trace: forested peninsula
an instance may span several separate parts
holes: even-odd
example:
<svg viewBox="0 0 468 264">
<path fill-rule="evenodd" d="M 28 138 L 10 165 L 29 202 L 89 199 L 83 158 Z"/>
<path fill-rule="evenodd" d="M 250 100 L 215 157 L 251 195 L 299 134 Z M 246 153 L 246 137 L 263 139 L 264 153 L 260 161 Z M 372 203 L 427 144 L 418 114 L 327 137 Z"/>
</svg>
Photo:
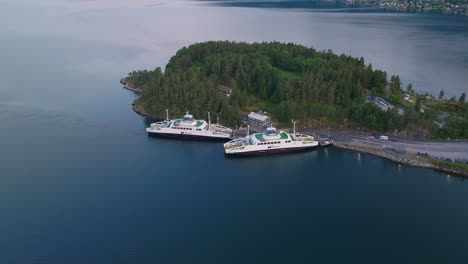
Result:
<svg viewBox="0 0 468 264">
<path fill-rule="evenodd" d="M 141 92 L 141 96 L 135 103 L 136 107 L 151 115 L 164 116 L 165 110 L 169 109 L 173 116 L 181 115 L 187 111 L 203 119 L 208 111 L 219 117 L 224 124 L 233 125 L 241 123 L 241 112 L 260 110 L 268 111 L 275 120 L 288 126 L 292 120 L 299 120 L 303 126 L 342 127 L 382 132 L 395 131 L 419 131 L 420 137 L 444 139 L 449 138 L 468 138 L 468 107 L 465 102 L 465 93 L 457 99 L 443 100 L 443 90 L 437 99 L 433 96 L 416 94 L 410 84 L 404 91 L 398 75 L 389 77 L 386 72 L 373 68 L 371 64 L 366 64 L 363 58 L 334 54 L 331 50 L 321 51 L 291 43 L 267 42 L 250 44 L 241 42 L 217 41 L 210 41 L 195 44 L 182 48 L 171 58 L 164 71 L 159 67 L 152 71 L 144 70 L 131 72 L 123 81 L 129 86 Z M 368 100 L 375 97 L 383 100 L 393 107 L 384 109 Z M 228 97 L 225 91 L 226 87 L 229 91 Z"/>
</svg>

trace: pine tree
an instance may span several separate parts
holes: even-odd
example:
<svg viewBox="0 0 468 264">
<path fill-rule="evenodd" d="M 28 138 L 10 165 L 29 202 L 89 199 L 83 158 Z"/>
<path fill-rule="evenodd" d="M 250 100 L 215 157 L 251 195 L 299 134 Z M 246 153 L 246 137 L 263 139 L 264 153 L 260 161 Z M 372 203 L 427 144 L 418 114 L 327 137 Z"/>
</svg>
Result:
<svg viewBox="0 0 468 264">
<path fill-rule="evenodd" d="M 444 96 L 444 90 L 441 90 L 439 94 L 439 99 L 442 100 Z"/>
<path fill-rule="evenodd" d="M 465 102 L 466 97 L 466 93 L 464 92 L 463 92 L 460 97 L 459 99 L 459 103 L 462 104 L 466 103 Z"/>
</svg>

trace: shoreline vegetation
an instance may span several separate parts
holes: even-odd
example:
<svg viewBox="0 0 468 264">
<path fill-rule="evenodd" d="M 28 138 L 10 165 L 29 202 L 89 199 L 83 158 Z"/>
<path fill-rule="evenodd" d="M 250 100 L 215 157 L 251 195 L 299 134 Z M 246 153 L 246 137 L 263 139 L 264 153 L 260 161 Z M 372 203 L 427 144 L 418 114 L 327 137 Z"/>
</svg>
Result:
<svg viewBox="0 0 468 264">
<path fill-rule="evenodd" d="M 227 1 L 203 0 L 213 5 L 233 7 L 268 8 L 305 9 L 319 11 L 348 11 L 355 12 L 366 11 L 389 12 L 428 14 L 436 14 L 454 16 L 468 16 L 468 5 L 466 1 L 462 0 L 340 0 L 336 1 L 326 0 L 308 0 L 278 1 L 248 1 Z"/>
<path fill-rule="evenodd" d="M 242 123 L 241 113 L 260 110 L 267 111 L 280 126 L 288 127 L 292 119 L 299 121 L 300 127 L 313 127 L 327 129 L 343 129 L 422 140 L 433 139 L 439 140 L 468 138 L 468 107 L 465 101 L 466 94 L 462 94 L 459 99 L 453 98 L 444 101 L 444 90 L 439 95 L 439 99 L 429 94 L 422 95 L 415 93 L 410 83 L 404 92 L 398 76 L 392 76 L 388 82 L 387 72 L 372 69 L 372 65 L 366 65 L 363 58 L 356 58 L 342 54 L 336 55 L 330 51 L 319 51 L 291 43 L 266 42 L 253 44 L 224 41 L 212 41 L 190 45 L 180 50 L 171 58 L 163 73 L 160 67 L 152 71 L 134 71 L 120 80 L 124 88 L 141 95 L 133 104 L 133 110 L 139 114 L 154 120 L 161 120 L 166 108 L 174 115 L 181 115 L 188 110 L 196 116 L 203 116 L 207 111 L 219 117 L 225 124 L 236 127 Z M 468 165 L 452 163 L 431 158 L 407 157 L 392 159 L 399 163 L 413 166 L 431 168 L 468 177 Z M 368 153 L 390 159 L 387 152 L 368 150 L 363 147 L 337 142 L 337 147 Z"/>
</svg>

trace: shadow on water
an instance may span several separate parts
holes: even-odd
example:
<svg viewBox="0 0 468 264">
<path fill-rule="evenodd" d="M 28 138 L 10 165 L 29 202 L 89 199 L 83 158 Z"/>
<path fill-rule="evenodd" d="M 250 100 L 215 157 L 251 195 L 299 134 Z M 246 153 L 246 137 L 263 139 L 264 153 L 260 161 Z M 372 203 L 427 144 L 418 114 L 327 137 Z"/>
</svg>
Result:
<svg viewBox="0 0 468 264">
<path fill-rule="evenodd" d="M 228 159 L 236 160 L 234 159 L 249 159 L 262 160 L 262 159 L 266 160 L 270 160 L 274 158 L 283 158 L 287 156 L 304 156 L 307 152 L 308 154 L 312 153 L 314 157 L 317 157 L 318 152 L 319 152 L 318 148 L 313 148 L 309 149 L 306 149 L 298 151 L 285 153 L 264 154 L 252 155 L 226 155 L 224 156 Z"/>
</svg>

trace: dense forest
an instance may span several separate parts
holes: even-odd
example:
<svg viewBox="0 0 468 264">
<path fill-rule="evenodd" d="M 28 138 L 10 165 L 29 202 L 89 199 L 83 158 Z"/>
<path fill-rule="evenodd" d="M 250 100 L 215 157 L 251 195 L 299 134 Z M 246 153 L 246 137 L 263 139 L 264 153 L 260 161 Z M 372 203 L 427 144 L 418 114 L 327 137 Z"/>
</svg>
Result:
<svg viewBox="0 0 468 264">
<path fill-rule="evenodd" d="M 165 109 L 169 109 L 172 115 L 181 115 L 188 110 L 199 118 L 204 118 L 207 112 L 211 112 L 220 117 L 224 123 L 229 125 L 240 124 L 241 112 L 261 109 L 270 112 L 279 122 L 288 123 L 293 119 L 298 120 L 324 119 L 331 123 L 349 122 L 377 131 L 387 131 L 397 128 L 423 127 L 440 137 L 468 137 L 468 131 L 466 121 L 453 120 L 456 131 L 448 132 L 442 128 L 434 127 L 433 121 L 437 118 L 437 110 L 422 112 L 415 108 L 405 109 L 404 114 L 399 114 L 397 108 L 387 111 L 366 102 L 366 95 L 375 95 L 386 99 L 392 103 L 397 104 L 402 100 L 404 93 L 398 76 L 388 77 L 386 72 L 373 69 L 371 64 L 366 65 L 363 58 L 356 58 L 345 55 L 337 55 L 330 51 L 320 51 L 291 43 L 267 42 L 254 44 L 223 41 L 212 41 L 192 45 L 181 49 L 171 58 L 164 71 L 160 68 L 150 71 L 145 70 L 131 72 L 125 80 L 131 85 L 142 89 L 142 96 L 136 103 L 149 114 L 164 116 Z M 220 89 L 220 85 L 232 88 L 232 95 L 226 96 Z"/>
</svg>

